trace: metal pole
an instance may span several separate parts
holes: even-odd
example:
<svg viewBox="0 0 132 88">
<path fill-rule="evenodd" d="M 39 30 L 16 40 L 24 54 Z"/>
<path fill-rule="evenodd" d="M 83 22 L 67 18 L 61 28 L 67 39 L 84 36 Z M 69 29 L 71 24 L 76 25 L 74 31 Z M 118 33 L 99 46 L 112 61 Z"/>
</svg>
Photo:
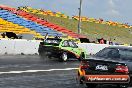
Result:
<svg viewBox="0 0 132 88">
<path fill-rule="evenodd" d="M 82 5 L 82 0 L 80 0 L 80 6 L 79 11 L 79 15 L 78 28 L 78 34 L 82 33 L 81 32 L 81 17 Z"/>
</svg>

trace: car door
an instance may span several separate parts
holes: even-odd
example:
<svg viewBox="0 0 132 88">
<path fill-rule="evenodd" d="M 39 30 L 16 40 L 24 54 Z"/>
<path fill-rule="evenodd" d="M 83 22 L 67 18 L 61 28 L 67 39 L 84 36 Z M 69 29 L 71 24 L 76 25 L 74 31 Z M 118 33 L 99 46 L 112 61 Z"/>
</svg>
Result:
<svg viewBox="0 0 132 88">
<path fill-rule="evenodd" d="M 81 52 L 81 50 L 79 50 L 79 49 L 75 42 L 71 41 L 68 41 L 69 45 L 69 50 L 70 48 L 71 52 L 77 56 L 80 56 Z"/>
</svg>

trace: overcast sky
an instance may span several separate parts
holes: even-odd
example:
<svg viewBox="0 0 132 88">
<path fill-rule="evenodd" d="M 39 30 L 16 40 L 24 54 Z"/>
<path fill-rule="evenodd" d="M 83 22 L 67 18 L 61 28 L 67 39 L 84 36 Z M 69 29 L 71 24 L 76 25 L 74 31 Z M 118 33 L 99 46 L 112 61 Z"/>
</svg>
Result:
<svg viewBox="0 0 132 88">
<path fill-rule="evenodd" d="M 82 9 L 82 16 L 93 17 L 99 19 L 97 18 L 102 18 L 107 21 L 108 20 L 110 20 L 125 23 L 130 23 L 128 24 L 132 25 L 132 0 L 83 0 Z M 34 8 L 39 8 L 47 10 L 58 11 L 59 11 L 71 16 L 74 15 L 78 15 L 78 11 L 79 5 L 80 0 L 0 0 L 0 4 L 3 5 L 5 5 L 13 7 L 26 6 L 30 6 Z"/>
</svg>

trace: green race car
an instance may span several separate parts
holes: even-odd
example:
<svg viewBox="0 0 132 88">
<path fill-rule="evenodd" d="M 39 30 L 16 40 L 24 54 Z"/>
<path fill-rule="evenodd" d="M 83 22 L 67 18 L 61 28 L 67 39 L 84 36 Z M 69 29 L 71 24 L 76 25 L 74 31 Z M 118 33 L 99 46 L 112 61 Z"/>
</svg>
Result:
<svg viewBox="0 0 132 88">
<path fill-rule="evenodd" d="M 65 39 L 61 38 L 63 39 L 57 38 L 47 38 L 47 39 L 40 43 L 38 52 L 40 53 L 38 54 L 42 57 L 48 56 L 49 57 L 54 57 L 59 59 L 59 61 L 66 61 L 71 58 L 77 58 L 79 60 L 84 59 L 86 56 L 86 54 L 84 50 L 78 47 L 76 43 L 74 41 L 67 39 Z"/>
</svg>

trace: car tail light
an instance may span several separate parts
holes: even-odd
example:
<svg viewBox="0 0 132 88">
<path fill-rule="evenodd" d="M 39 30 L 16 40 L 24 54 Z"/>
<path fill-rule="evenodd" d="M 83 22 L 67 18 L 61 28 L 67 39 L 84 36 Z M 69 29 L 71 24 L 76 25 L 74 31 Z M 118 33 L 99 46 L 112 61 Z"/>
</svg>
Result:
<svg viewBox="0 0 132 88">
<path fill-rule="evenodd" d="M 83 69 L 87 69 L 89 66 L 88 62 L 81 62 L 80 68 Z"/>
<path fill-rule="evenodd" d="M 115 72 L 122 73 L 130 73 L 128 71 L 128 67 L 126 66 L 119 65 L 118 67 L 117 65 Z"/>
</svg>

